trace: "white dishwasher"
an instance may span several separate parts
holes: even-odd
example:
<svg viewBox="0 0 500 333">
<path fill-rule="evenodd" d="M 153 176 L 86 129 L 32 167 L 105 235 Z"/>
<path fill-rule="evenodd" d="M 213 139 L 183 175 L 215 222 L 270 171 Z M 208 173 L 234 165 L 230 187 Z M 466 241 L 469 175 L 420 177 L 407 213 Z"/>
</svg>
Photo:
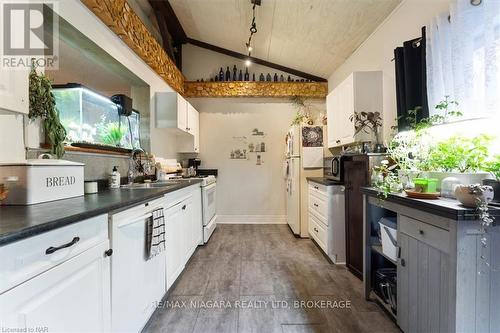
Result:
<svg viewBox="0 0 500 333">
<path fill-rule="evenodd" d="M 110 216 L 109 230 L 113 254 L 111 258 L 111 266 L 112 332 L 140 332 L 155 309 L 155 306 L 166 292 L 165 288 L 166 262 L 164 251 L 148 260 L 146 254 L 146 225 L 155 210 L 165 207 L 167 200 L 163 197 L 114 214 Z"/>
</svg>

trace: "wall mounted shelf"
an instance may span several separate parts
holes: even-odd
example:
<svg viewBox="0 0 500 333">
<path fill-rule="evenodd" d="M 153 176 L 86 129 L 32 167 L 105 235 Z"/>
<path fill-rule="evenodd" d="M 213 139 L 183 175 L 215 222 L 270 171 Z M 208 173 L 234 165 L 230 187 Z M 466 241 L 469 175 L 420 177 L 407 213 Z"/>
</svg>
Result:
<svg viewBox="0 0 500 333">
<path fill-rule="evenodd" d="M 327 83 L 321 82 L 281 82 L 243 81 L 221 82 L 198 82 L 186 81 L 184 85 L 184 93 L 185 97 L 285 97 L 300 96 L 312 98 L 326 98 L 328 91 L 328 87 Z"/>
</svg>

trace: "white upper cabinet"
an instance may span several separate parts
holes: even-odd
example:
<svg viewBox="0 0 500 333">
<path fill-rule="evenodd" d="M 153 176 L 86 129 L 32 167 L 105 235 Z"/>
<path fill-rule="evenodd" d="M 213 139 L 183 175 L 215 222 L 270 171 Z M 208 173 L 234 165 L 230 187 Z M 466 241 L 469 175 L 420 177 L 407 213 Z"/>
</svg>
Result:
<svg viewBox="0 0 500 333">
<path fill-rule="evenodd" d="M 157 128 L 168 128 L 179 129 L 180 131 L 187 132 L 187 107 L 188 103 L 180 94 L 173 92 L 156 93 L 155 124 Z"/>
<path fill-rule="evenodd" d="M 327 97 L 328 129 L 328 147 L 331 148 L 350 144 L 355 142 L 370 141 L 374 141 L 374 136 L 363 132 L 355 134 L 354 124 L 349 118 L 356 112 L 378 112 L 382 113 L 382 71 L 373 71 L 371 72 L 354 72 L 335 88 Z"/>
<path fill-rule="evenodd" d="M 9 70 L 0 68 L 0 111 L 9 111 L 27 114 L 29 110 L 28 103 L 28 88 L 29 82 L 28 78 L 29 74 L 29 70 Z"/>
<path fill-rule="evenodd" d="M 155 124 L 157 128 L 175 129 L 177 134 L 180 134 L 178 140 L 178 152 L 195 153 L 199 153 L 199 114 L 197 110 L 179 94 L 174 92 L 167 92 L 165 93 L 156 93 L 156 113 Z"/>
</svg>

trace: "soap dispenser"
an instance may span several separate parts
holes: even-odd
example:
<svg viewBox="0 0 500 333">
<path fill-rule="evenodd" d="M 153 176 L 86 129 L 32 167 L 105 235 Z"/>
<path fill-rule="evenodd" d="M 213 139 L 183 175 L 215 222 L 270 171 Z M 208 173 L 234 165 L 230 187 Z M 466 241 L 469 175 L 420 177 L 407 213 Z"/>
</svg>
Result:
<svg viewBox="0 0 500 333">
<path fill-rule="evenodd" d="M 118 167 L 116 166 L 114 166 L 112 172 L 110 176 L 110 188 L 120 188 L 120 174 L 118 171 Z"/>
</svg>

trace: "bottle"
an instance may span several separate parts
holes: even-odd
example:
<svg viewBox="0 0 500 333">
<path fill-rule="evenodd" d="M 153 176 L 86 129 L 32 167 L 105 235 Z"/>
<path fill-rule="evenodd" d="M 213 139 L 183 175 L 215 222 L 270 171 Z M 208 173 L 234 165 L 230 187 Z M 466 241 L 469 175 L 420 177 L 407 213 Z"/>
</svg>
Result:
<svg viewBox="0 0 500 333">
<path fill-rule="evenodd" d="M 224 73 L 222 68 L 221 66 L 219 73 L 219 78 L 218 76 L 219 81 L 224 81 Z"/>
<path fill-rule="evenodd" d="M 268 73 L 267 72 L 266 81 L 270 82 L 271 80 L 272 82 L 272 78 L 270 74 Z"/>
<path fill-rule="evenodd" d="M 219 80 L 219 75 L 216 75 L 215 78 L 215 82 L 218 82 Z"/>
<path fill-rule="evenodd" d="M 291 76 L 289 74 L 287 80 L 288 82 L 292 82 Z"/>
<path fill-rule="evenodd" d="M 248 68 L 247 67 L 244 75 L 244 81 L 249 81 L 250 77 L 249 76 Z"/>
<path fill-rule="evenodd" d="M 265 78 L 262 72 L 259 77 L 259 81 L 265 81 Z"/>
<path fill-rule="evenodd" d="M 278 82 L 278 76 L 276 72 L 274 75 L 273 81 L 275 82 Z"/>
<path fill-rule="evenodd" d="M 279 81 L 282 82 L 284 82 L 284 77 L 282 73 L 280 76 L 280 77 Z"/>
<path fill-rule="evenodd" d="M 231 73 L 229 69 L 229 66 L 227 66 L 225 77 L 225 81 L 230 81 L 231 77 Z"/>
<path fill-rule="evenodd" d="M 254 81 L 255 83 L 256 79 L 255 74 L 254 72 L 252 76 L 252 81 Z"/>
<path fill-rule="evenodd" d="M 110 188 L 120 188 L 120 174 L 118 171 L 118 167 L 116 166 L 114 166 L 112 172 L 110 176 Z"/>
<path fill-rule="evenodd" d="M 238 79 L 238 81 L 243 81 L 243 74 L 241 69 L 240 68 Z"/>
<path fill-rule="evenodd" d="M 233 67 L 233 74 L 232 79 L 233 81 L 237 81 L 237 68 L 235 64 Z"/>
</svg>

